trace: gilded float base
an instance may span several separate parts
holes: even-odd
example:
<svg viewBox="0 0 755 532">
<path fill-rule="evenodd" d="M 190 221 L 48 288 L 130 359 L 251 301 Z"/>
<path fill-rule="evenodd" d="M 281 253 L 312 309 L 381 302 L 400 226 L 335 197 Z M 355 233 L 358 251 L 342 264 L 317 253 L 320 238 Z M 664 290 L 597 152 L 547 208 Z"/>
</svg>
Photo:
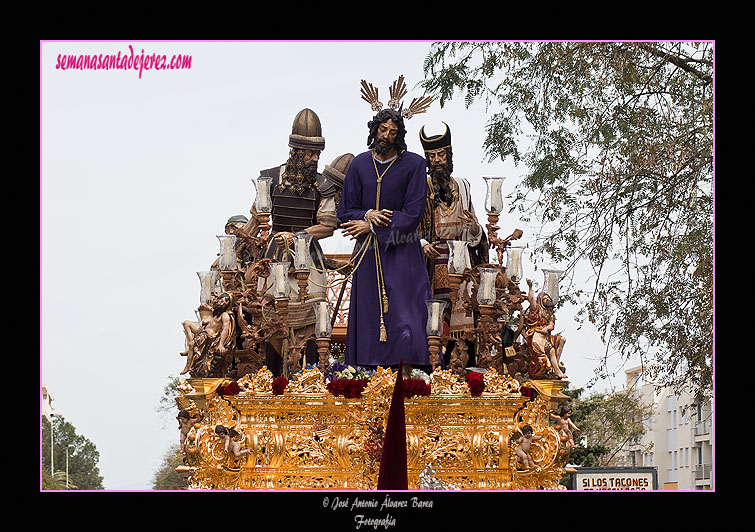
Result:
<svg viewBox="0 0 755 532">
<path fill-rule="evenodd" d="M 318 370 L 307 370 L 293 377 L 282 393 L 274 394 L 271 373 L 264 368 L 259 372 L 236 381 L 238 393 L 229 393 L 229 379 L 190 379 L 184 383 L 181 396 L 177 399 L 179 406 L 203 417 L 194 427 L 187 438 L 185 471 L 190 471 L 189 482 L 192 489 L 291 490 L 375 490 L 377 485 L 381 445 L 396 375 L 389 369 L 379 368 L 358 398 L 335 397 L 328 391 Z M 421 475 L 429 464 L 440 484 L 464 490 L 520 490 L 561 489 L 558 483 L 568 456 L 558 434 L 549 424 L 548 410 L 552 408 L 554 384 L 519 383 L 492 370 L 485 374 L 485 392 L 473 398 L 467 384 L 451 372 L 438 369 L 431 374 L 431 395 L 406 398 L 405 404 L 408 477 L 410 490 L 423 489 Z M 531 454 L 538 467 L 524 472 L 516 454 L 516 437 L 526 423 L 543 439 L 533 442 Z M 225 451 L 213 428 L 219 424 L 235 429 L 244 454 L 239 457 Z"/>
</svg>

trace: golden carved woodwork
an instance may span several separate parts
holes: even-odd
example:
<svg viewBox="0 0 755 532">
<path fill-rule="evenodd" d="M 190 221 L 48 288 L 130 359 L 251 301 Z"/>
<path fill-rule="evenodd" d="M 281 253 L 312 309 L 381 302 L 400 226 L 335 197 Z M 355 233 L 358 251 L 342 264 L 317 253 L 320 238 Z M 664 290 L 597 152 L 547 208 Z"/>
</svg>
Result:
<svg viewBox="0 0 755 532">
<path fill-rule="evenodd" d="M 191 489 L 254 490 L 371 490 L 377 487 L 381 442 L 397 375 L 390 369 L 378 368 L 359 398 L 336 397 L 329 392 L 319 370 L 311 369 L 292 375 L 282 395 L 273 394 L 273 376 L 267 368 L 236 381 L 241 392 L 234 395 L 219 395 L 230 379 L 189 379 L 182 383 L 177 403 L 201 409 L 203 417 L 186 438 L 186 466 L 179 468 L 188 472 Z M 507 375 L 499 375 L 493 368 L 484 374 L 485 390 L 481 396 L 473 397 L 465 381 L 449 370 L 436 369 L 430 377 L 431 395 L 405 399 L 406 439 L 409 489 L 420 489 L 420 475 L 430 464 L 438 480 L 461 489 L 490 490 L 557 489 L 569 452 L 549 423 L 548 410 L 559 397 L 563 384 L 558 381 L 520 383 Z M 524 424 L 530 424 L 542 439 L 532 443 L 531 453 L 537 466 L 529 471 L 521 471 L 516 454 L 515 436 Z M 217 423 L 232 428 L 240 434 L 237 439 L 250 453 L 239 458 L 227 455 L 214 432 Z M 524 386 L 535 391 L 534 398 L 521 393 Z"/>
</svg>

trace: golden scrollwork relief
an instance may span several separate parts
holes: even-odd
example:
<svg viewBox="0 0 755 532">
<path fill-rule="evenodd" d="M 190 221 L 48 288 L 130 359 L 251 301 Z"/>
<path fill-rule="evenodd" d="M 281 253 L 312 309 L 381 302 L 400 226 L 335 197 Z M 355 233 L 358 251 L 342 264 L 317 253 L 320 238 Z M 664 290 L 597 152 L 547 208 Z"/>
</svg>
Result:
<svg viewBox="0 0 755 532">
<path fill-rule="evenodd" d="M 237 381 L 241 389 L 246 392 L 257 393 L 265 393 L 271 391 L 274 378 L 273 374 L 266 366 L 254 374 L 248 374 Z"/>
<path fill-rule="evenodd" d="M 445 370 L 436 368 L 431 375 L 431 394 L 440 396 L 447 395 L 452 395 L 471 396 L 468 385 L 456 374 L 451 370 Z"/>
<path fill-rule="evenodd" d="M 379 368 L 358 398 L 337 397 L 329 393 L 319 370 L 304 371 L 293 376 L 282 394 L 276 395 L 271 392 L 271 374 L 264 368 L 254 375 L 247 375 L 237 381 L 239 393 L 223 396 L 221 384 L 192 382 L 192 390 L 183 388 L 202 409 L 203 418 L 190 433 L 186 448 L 190 487 L 194 489 L 300 490 L 304 489 L 369 490 L 376 489 L 382 441 L 396 377 L 392 370 Z M 557 489 L 565 461 L 557 432 L 549 427 L 548 408 L 550 397 L 522 395 L 518 381 L 490 370 L 485 377 L 485 391 L 474 398 L 463 379 L 452 372 L 436 369 L 431 376 L 431 395 L 405 398 L 405 412 L 409 489 L 420 489 L 420 474 L 431 465 L 438 481 L 464 489 Z M 531 425 L 542 438 L 533 444 L 532 455 L 538 467 L 527 471 L 520 470 L 515 451 L 514 435 L 526 424 Z M 240 447 L 248 453 L 238 458 L 225 452 L 214 429 L 217 423 L 235 429 Z M 188 397 L 182 393 L 176 401 L 187 405 Z"/>
<path fill-rule="evenodd" d="M 286 394 L 317 394 L 328 395 L 329 393 L 323 380 L 321 372 L 317 369 L 314 368 L 310 369 L 306 369 L 299 373 L 292 376 L 285 390 Z"/>
</svg>

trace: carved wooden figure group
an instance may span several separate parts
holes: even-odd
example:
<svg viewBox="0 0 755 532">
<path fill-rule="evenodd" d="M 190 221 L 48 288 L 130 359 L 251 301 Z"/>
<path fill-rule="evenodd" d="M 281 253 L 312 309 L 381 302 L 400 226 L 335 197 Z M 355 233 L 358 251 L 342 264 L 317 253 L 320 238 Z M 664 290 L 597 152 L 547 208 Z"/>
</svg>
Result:
<svg viewBox="0 0 755 532">
<path fill-rule="evenodd" d="M 567 380 L 562 355 L 566 339 L 554 332 L 556 301 L 545 285 L 537 295 L 529 278 L 527 293 L 520 291 L 521 267 L 504 261 L 504 255 L 523 234 L 518 228 L 505 238 L 498 237 L 502 178 L 485 178 L 489 193 L 485 203 L 487 223 L 483 226 L 474 209 L 469 179 L 454 175 L 451 131 L 446 123 L 442 135 L 427 136 L 423 125 L 419 133 L 425 159 L 406 150 L 406 120 L 425 111 L 431 101 L 417 98 L 404 109 L 405 85 L 402 78 L 392 86 L 389 108 L 383 109 L 376 88 L 362 81 L 362 96 L 377 113 L 369 123 L 368 151 L 355 156 L 345 152 L 319 172 L 318 165 L 325 142 L 319 117 L 309 108 L 296 114 L 288 140 L 289 156 L 285 163 L 261 171 L 249 218 L 239 214 L 228 219 L 221 239 L 221 252 L 204 277 L 196 321 L 183 321 L 186 360 L 181 373 L 193 379 L 238 379 L 264 370 L 286 379 L 314 366 L 324 375 L 331 358 L 330 332 L 341 302 L 327 299 L 335 283 L 352 284 L 348 326 L 343 357 L 346 364 L 371 368 L 396 367 L 401 359 L 408 376 L 413 365 L 432 373 L 446 370 L 461 378 L 471 370 L 511 376 L 522 382 L 528 379 Z M 320 242 L 339 229 L 356 243 L 348 261 L 337 261 L 324 255 Z M 217 422 L 213 429 L 225 448 L 237 461 L 250 453 L 246 436 Z M 536 467 L 529 448 L 541 438 L 526 424 L 515 441 L 517 454 L 524 470 Z M 569 411 L 552 416 L 569 447 L 575 447 Z M 182 450 L 190 431 L 201 419 L 182 410 L 178 417 Z M 432 314 L 430 302 L 442 302 L 440 315 Z M 435 486 L 430 467 L 422 482 Z"/>
</svg>

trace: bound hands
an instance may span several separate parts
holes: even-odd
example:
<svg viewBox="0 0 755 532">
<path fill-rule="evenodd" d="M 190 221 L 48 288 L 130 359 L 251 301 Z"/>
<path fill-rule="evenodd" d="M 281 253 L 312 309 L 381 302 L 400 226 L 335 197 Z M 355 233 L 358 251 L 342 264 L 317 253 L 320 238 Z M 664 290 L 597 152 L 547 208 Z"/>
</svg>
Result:
<svg viewBox="0 0 755 532">
<path fill-rule="evenodd" d="M 365 219 L 370 223 L 380 226 L 388 226 L 391 221 L 391 219 L 393 212 L 387 209 L 383 209 L 379 211 L 373 210 L 375 209 L 371 209 L 365 214 Z"/>
<path fill-rule="evenodd" d="M 376 226 L 384 227 L 390 224 L 392 215 L 392 211 L 385 209 L 378 211 L 372 209 L 366 212 L 364 220 L 351 220 L 341 225 L 344 235 L 351 237 L 352 240 L 363 234 L 370 232 L 370 225 L 373 224 Z"/>
</svg>

